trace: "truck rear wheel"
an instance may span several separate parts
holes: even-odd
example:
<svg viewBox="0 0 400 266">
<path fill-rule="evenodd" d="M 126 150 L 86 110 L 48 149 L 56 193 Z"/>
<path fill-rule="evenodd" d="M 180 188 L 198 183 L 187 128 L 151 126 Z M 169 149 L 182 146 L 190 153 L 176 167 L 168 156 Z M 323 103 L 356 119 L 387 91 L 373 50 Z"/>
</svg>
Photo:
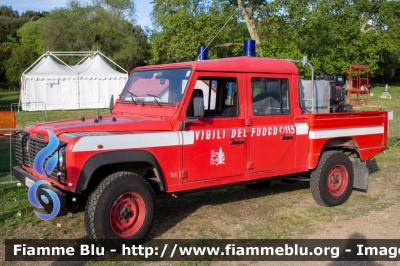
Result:
<svg viewBox="0 0 400 266">
<path fill-rule="evenodd" d="M 137 243 L 147 235 L 153 225 L 155 208 L 155 198 L 153 190 L 150 186 L 143 178 L 136 174 L 128 172 L 118 172 L 108 176 L 101 181 L 93 191 L 89 197 L 85 210 L 85 225 L 88 236 L 92 239 L 108 239 L 105 246 L 118 246 L 120 240 L 133 240 L 132 243 Z"/>
<path fill-rule="evenodd" d="M 347 201 L 352 192 L 353 186 L 354 175 L 351 161 L 346 155 L 339 151 L 327 151 L 322 154 L 317 167 L 311 174 L 311 182 L 310 186 L 313 198 L 319 205 L 331 207 L 340 205 Z"/>
</svg>

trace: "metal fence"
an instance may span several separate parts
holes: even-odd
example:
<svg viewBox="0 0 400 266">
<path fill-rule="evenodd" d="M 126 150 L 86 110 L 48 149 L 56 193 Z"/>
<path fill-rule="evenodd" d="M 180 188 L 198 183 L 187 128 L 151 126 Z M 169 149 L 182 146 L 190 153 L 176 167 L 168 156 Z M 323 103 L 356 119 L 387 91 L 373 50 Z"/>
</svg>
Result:
<svg viewBox="0 0 400 266">
<path fill-rule="evenodd" d="M 382 93 L 373 92 L 375 93 L 370 93 L 368 97 L 368 106 L 373 107 L 379 107 L 381 103 L 382 99 L 380 98 L 381 94 Z M 364 97 L 365 99 L 365 94 Z"/>
<path fill-rule="evenodd" d="M 14 163 L 15 165 L 14 158 L 14 148 L 13 150 L 14 142 L 14 137 L 16 133 L 21 131 L 23 128 L 0 128 L 0 132 L 5 136 L 0 137 L 0 176 L 7 174 L 5 182 L 1 180 L 0 185 L 5 184 L 18 183 L 18 181 L 13 178 L 12 171 L 12 167 Z"/>
<path fill-rule="evenodd" d="M 391 110 L 390 112 L 389 110 L 388 117 L 389 121 L 388 122 L 388 138 L 400 138 L 400 110 Z M 393 146 L 397 146 L 400 142 L 400 139 L 399 141 Z"/>
<path fill-rule="evenodd" d="M 25 121 L 35 121 L 35 123 L 46 122 L 48 118 L 47 113 L 46 104 L 43 102 L 30 102 L 32 103 L 27 103 L 22 105 L 18 103 L 12 103 L 9 105 L 0 106 L 0 112 L 3 111 L 14 111 L 16 115 L 16 119 L 18 120 L 20 124 L 26 124 Z M 23 111 L 22 108 L 24 106 L 26 107 L 28 104 L 32 106 L 36 105 L 41 106 L 45 107 L 44 108 L 43 110 L 35 111 Z"/>
<path fill-rule="evenodd" d="M 20 111 L 26 113 L 28 113 L 33 112 L 33 113 L 38 112 L 44 112 L 44 115 L 47 120 L 47 114 L 46 103 L 44 102 L 27 102 L 25 103 L 11 103 L 10 106 L 11 111 L 15 111 L 16 113 L 20 113 Z M 37 111 L 30 111 L 29 109 L 32 107 L 35 110 L 39 110 Z M 22 108 L 23 106 L 25 110 L 27 110 L 29 111 L 27 112 L 25 111 L 25 112 L 21 110 Z"/>
</svg>

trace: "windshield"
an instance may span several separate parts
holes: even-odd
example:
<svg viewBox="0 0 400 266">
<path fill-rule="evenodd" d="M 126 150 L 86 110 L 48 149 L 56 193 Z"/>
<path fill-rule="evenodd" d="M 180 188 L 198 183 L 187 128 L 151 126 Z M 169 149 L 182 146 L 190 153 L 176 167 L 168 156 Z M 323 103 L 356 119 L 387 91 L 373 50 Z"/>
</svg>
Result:
<svg viewBox="0 0 400 266">
<path fill-rule="evenodd" d="M 160 103 L 175 104 L 181 100 L 191 73 L 190 67 L 185 69 L 175 69 L 153 70 L 141 71 L 133 72 L 128 81 L 121 96 L 120 101 L 125 102 L 134 102 L 135 104 L 142 103 L 153 103 L 162 104 Z"/>
</svg>

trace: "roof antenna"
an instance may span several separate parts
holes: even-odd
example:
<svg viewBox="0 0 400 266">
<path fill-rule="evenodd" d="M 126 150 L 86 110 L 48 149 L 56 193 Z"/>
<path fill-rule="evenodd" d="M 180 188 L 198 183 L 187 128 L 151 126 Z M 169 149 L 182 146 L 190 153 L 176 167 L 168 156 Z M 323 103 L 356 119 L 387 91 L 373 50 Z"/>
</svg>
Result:
<svg viewBox="0 0 400 266">
<path fill-rule="evenodd" d="M 225 23 L 216 34 L 207 45 L 201 52 L 197 57 L 197 61 L 201 61 L 202 55 L 205 51 L 207 51 L 209 46 L 222 30 L 233 17 L 237 12 L 237 10 L 235 10 L 235 11 Z"/>
</svg>

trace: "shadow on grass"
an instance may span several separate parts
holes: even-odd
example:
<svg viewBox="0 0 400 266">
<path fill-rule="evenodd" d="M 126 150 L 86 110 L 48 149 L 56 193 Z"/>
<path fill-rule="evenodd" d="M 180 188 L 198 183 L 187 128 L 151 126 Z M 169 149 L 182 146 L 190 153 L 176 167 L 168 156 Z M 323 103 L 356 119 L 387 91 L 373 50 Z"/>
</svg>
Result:
<svg viewBox="0 0 400 266">
<path fill-rule="evenodd" d="M 369 170 L 369 174 L 372 174 L 379 171 L 381 169 L 378 166 L 377 162 L 375 158 L 373 158 L 373 159 L 366 162 L 367 166 Z"/>
<path fill-rule="evenodd" d="M 294 184 L 277 183 L 269 185 L 271 186 L 258 189 L 250 189 L 243 186 L 236 186 L 204 192 L 200 192 L 182 195 L 177 198 L 166 198 L 157 200 L 156 205 L 156 216 L 155 223 L 149 237 L 154 238 L 162 235 L 178 224 L 200 208 L 204 206 L 210 205 L 214 206 L 218 205 L 222 205 L 234 202 L 238 202 L 238 208 L 240 208 L 240 203 L 246 200 L 252 200 L 260 198 L 264 198 L 266 203 L 271 201 L 270 197 L 278 194 L 308 189 L 309 187 L 309 182 L 299 182 Z"/>
</svg>

